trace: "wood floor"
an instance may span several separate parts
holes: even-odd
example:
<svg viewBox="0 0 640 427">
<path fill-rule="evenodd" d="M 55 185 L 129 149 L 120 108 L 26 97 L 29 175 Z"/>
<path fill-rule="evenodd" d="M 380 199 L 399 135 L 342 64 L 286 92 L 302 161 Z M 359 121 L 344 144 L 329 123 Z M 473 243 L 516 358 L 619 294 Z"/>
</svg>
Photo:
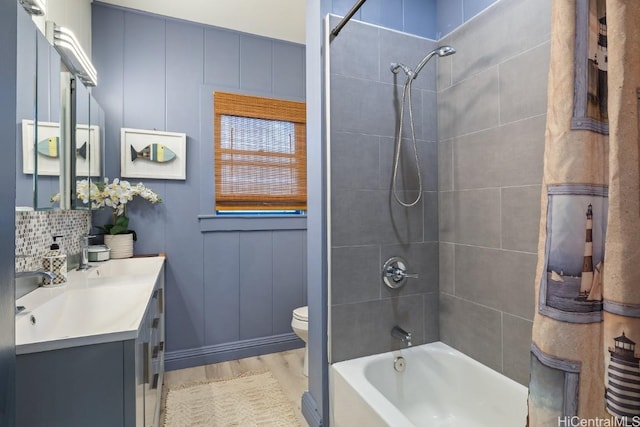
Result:
<svg viewBox="0 0 640 427">
<path fill-rule="evenodd" d="M 164 379 L 161 419 L 164 412 L 167 391 L 173 387 L 194 382 L 235 377 L 248 372 L 256 372 L 271 371 L 272 375 L 277 379 L 285 394 L 290 401 L 299 420 L 301 426 L 307 427 L 307 423 L 301 413 L 301 396 L 308 388 L 307 378 L 303 374 L 304 348 L 294 350 L 208 365 L 165 372 Z"/>
</svg>

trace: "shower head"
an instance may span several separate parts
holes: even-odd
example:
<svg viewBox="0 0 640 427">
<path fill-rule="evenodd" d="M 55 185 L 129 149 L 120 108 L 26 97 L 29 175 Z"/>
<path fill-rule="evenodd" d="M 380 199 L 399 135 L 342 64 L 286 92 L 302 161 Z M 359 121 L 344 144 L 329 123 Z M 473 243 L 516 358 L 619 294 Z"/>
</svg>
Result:
<svg viewBox="0 0 640 427">
<path fill-rule="evenodd" d="M 446 45 L 440 47 L 436 49 L 438 56 L 442 57 L 451 55 L 456 53 L 456 50 L 452 47 L 448 45 Z"/>
<path fill-rule="evenodd" d="M 413 73 L 413 79 L 415 79 L 421 70 L 426 64 L 430 58 L 437 54 L 438 56 L 443 57 L 451 55 L 456 53 L 456 50 L 450 46 L 446 45 L 438 47 L 432 51 L 427 54 L 418 65 Z"/>
</svg>

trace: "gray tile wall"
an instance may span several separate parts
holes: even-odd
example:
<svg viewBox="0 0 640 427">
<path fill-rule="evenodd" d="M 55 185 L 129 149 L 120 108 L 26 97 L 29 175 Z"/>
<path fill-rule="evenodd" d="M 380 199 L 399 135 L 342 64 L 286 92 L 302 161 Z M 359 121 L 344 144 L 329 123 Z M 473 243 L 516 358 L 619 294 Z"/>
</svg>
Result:
<svg viewBox="0 0 640 427">
<path fill-rule="evenodd" d="M 437 0 L 436 4 L 437 22 L 437 33 L 439 38 L 453 31 L 461 25 L 473 18 L 498 0 Z"/>
<path fill-rule="evenodd" d="M 440 339 L 523 384 L 529 384 L 529 351 L 534 304 L 534 282 L 539 221 L 546 106 L 546 85 L 548 72 L 551 1 L 501 0 L 476 18 L 466 23 L 440 42 L 454 45 L 458 54 L 440 60 L 438 72 L 438 141 L 440 288 Z"/>
<path fill-rule="evenodd" d="M 438 313 L 438 238 L 436 74 L 435 60 L 427 65 L 415 81 L 413 93 L 413 106 L 423 188 L 422 200 L 413 208 L 404 208 L 397 204 L 390 194 L 394 149 L 394 143 L 401 103 L 403 76 L 392 74 L 389 69 L 390 62 L 402 62 L 413 68 L 425 54 L 435 47 L 435 42 L 403 34 L 352 20 L 333 41 L 330 47 L 331 73 L 330 79 L 331 137 L 329 166 L 331 177 L 331 276 L 330 280 L 331 332 L 331 362 L 399 349 L 403 344 L 389 335 L 393 326 L 398 325 L 413 334 L 415 344 L 437 341 L 439 336 Z M 410 139 L 408 114 L 405 110 L 404 139 L 397 180 L 404 200 L 414 199 L 418 187 Z M 400 290 L 391 290 L 382 283 L 381 271 L 384 260 L 396 255 L 406 258 L 410 270 L 419 274 L 419 279 L 411 280 Z"/>
</svg>

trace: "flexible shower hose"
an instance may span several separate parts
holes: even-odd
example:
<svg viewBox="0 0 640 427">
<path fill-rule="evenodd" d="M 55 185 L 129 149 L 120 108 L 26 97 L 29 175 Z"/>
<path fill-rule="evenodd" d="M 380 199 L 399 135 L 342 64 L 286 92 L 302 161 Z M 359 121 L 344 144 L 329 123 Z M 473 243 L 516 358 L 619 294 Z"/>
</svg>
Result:
<svg viewBox="0 0 640 427">
<path fill-rule="evenodd" d="M 403 90 L 398 137 L 396 141 L 394 163 L 393 168 L 392 187 L 394 197 L 398 203 L 405 207 L 410 207 L 414 206 L 420 201 L 422 193 L 422 181 L 414 127 L 414 122 L 412 108 L 412 97 L 411 93 L 413 80 L 413 74 L 407 74 L 407 76 Z M 402 144 L 402 135 L 405 101 L 408 90 L 410 127 L 416 167 L 419 189 L 417 198 L 412 202 L 405 202 L 399 198 L 396 184 L 398 167 Z"/>
</svg>

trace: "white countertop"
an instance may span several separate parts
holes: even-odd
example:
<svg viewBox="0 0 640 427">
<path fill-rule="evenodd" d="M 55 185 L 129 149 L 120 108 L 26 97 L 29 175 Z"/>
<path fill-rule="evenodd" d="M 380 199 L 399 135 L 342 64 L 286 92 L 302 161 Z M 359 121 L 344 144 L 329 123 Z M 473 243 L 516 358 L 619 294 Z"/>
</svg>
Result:
<svg viewBox="0 0 640 427">
<path fill-rule="evenodd" d="M 91 264 L 91 269 L 84 271 L 69 271 L 67 283 L 61 286 L 51 287 L 40 287 L 15 301 L 17 306 L 24 306 L 25 310 L 16 315 L 16 354 L 25 354 L 79 346 L 134 339 L 136 338 L 150 298 L 159 274 L 165 261 L 165 257 L 144 257 L 112 260 Z"/>
</svg>

